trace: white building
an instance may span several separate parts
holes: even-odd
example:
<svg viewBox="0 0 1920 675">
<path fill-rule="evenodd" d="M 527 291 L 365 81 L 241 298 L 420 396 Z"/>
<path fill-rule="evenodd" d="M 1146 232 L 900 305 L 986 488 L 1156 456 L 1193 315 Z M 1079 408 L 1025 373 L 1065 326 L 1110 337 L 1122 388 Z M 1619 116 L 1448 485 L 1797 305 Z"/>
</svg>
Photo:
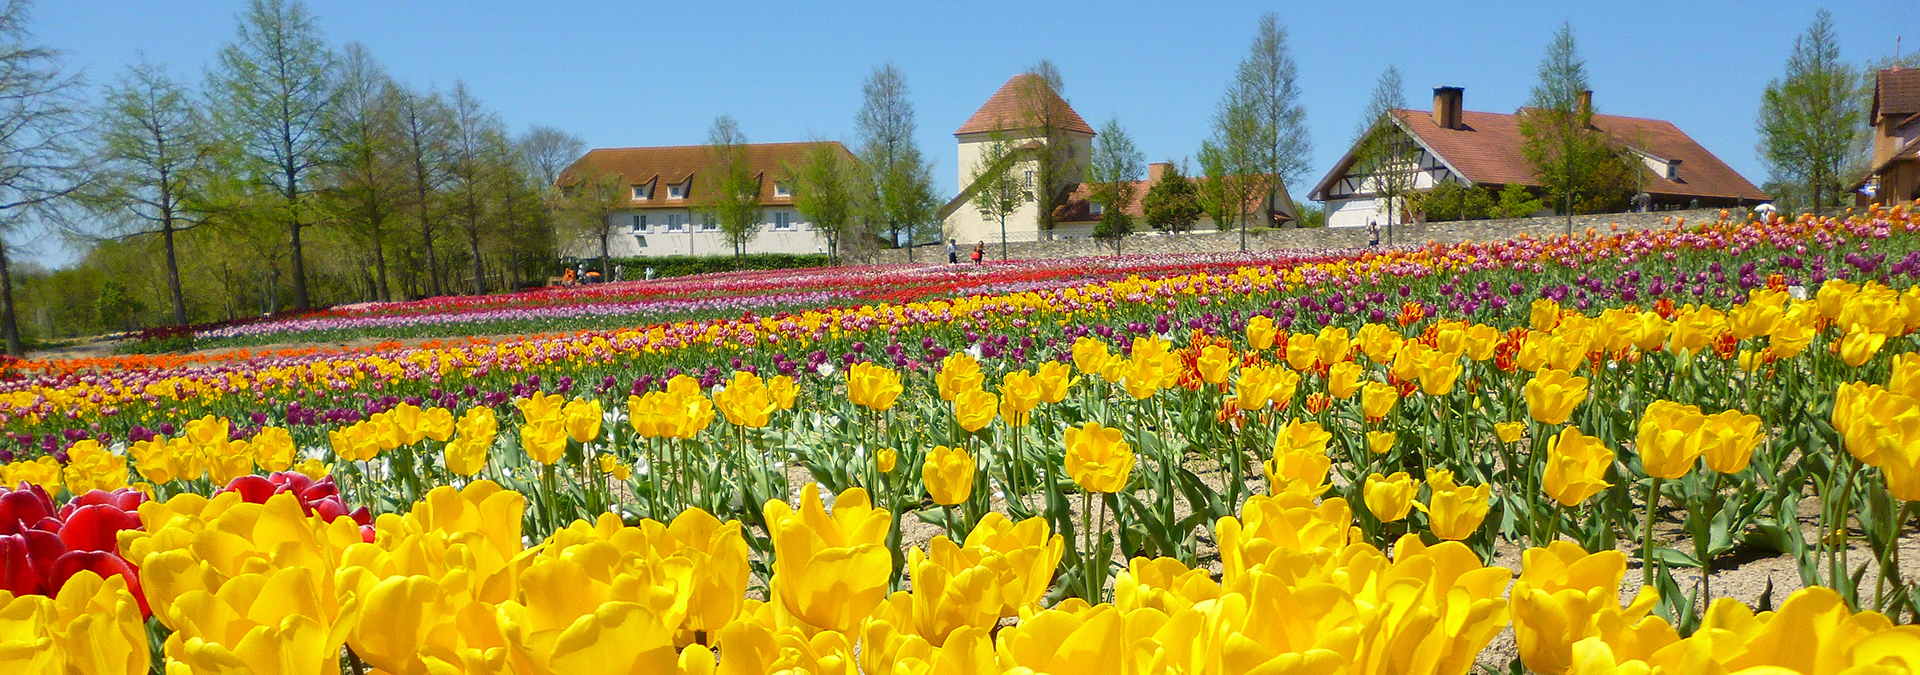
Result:
<svg viewBox="0 0 1920 675">
<path fill-rule="evenodd" d="M 1096 132 L 1072 107 L 1037 76 L 1025 73 L 1011 78 L 955 131 L 959 193 L 937 213 L 946 236 L 966 246 L 977 244 L 996 245 L 1002 241 L 1001 221 L 984 216 L 972 202 L 981 185 L 973 179 L 994 142 L 1013 143 L 1018 152 L 1006 170 L 1023 179 L 1030 193 L 1034 189 L 1039 161 L 1033 156 L 1051 142 L 1068 144 L 1060 156 L 1065 163 L 1060 185 L 1055 186 L 1052 230 L 1042 231 L 1038 202 L 1032 195 L 1005 221 L 1005 241 L 1014 242 L 1090 237 L 1106 206 L 1089 201 L 1090 189 L 1084 181 Z M 1280 226 L 1294 219 L 1295 207 L 1282 186 L 1249 211 L 1266 214 L 1266 226 Z M 1150 231 L 1140 205 L 1148 190 L 1159 181 L 1171 164 L 1150 164 L 1148 180 L 1137 181 L 1133 203 L 1124 206 L 1135 219 L 1136 231 Z M 1203 216 L 1193 230 L 1214 230 L 1212 220 Z M 1051 141 L 1039 120 L 1048 117 L 1055 130 Z"/>
<path fill-rule="evenodd" d="M 630 208 L 617 215 L 614 232 L 608 243 L 608 255 L 616 258 L 679 255 L 732 255 L 732 249 L 713 217 L 702 212 L 699 175 L 713 166 L 706 146 L 655 147 L 594 149 L 569 166 L 562 178 L 588 168 L 621 176 L 629 187 Z M 838 141 L 750 144 L 744 147 L 750 169 L 760 186 L 761 221 L 759 233 L 746 244 L 748 253 L 826 253 L 826 239 L 802 217 L 794 205 L 786 167 L 800 164 L 807 149 L 824 144 L 848 153 Z M 599 243 L 589 236 L 562 242 L 562 256 L 588 258 L 599 256 Z"/>
</svg>

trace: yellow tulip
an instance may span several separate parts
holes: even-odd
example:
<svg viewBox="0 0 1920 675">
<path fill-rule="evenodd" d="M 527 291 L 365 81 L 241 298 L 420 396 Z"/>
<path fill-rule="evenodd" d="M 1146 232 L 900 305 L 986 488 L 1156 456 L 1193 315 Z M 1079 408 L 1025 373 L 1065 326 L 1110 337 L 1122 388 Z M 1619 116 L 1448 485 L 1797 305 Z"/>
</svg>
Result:
<svg viewBox="0 0 1920 675">
<path fill-rule="evenodd" d="M 1315 338 L 1314 345 L 1318 362 L 1326 364 L 1335 364 L 1349 360 L 1352 347 L 1350 333 L 1347 328 L 1341 327 L 1327 326 L 1322 328 Z"/>
<path fill-rule="evenodd" d="M 1389 364 L 1402 347 L 1403 338 L 1390 327 L 1382 324 L 1369 323 L 1362 327 L 1356 335 L 1356 339 L 1362 352 L 1373 362 L 1381 364 Z"/>
<path fill-rule="evenodd" d="M 1262 410 L 1268 407 L 1273 395 L 1279 369 L 1273 366 L 1255 365 L 1241 369 L 1235 383 L 1234 405 L 1239 409 L 1249 411 Z"/>
<path fill-rule="evenodd" d="M 1246 335 L 1249 349 L 1253 351 L 1263 351 L 1272 347 L 1278 334 L 1275 324 L 1271 318 L 1264 315 L 1254 315 L 1248 319 L 1246 327 Z"/>
<path fill-rule="evenodd" d="M 1563 429 L 1561 433 L 1548 439 L 1545 458 L 1545 472 L 1540 486 L 1546 495 L 1566 506 L 1577 505 L 1611 485 L 1604 478 L 1616 455 L 1599 438 L 1583 434 L 1576 428 L 1570 426 Z"/>
<path fill-rule="evenodd" d="M 561 417 L 568 436 L 578 443 L 586 443 L 599 437 L 604 416 L 604 411 L 598 399 L 577 399 L 567 403 L 562 410 Z"/>
<path fill-rule="evenodd" d="M 1468 486 L 1452 485 L 1451 475 L 1440 481 L 1434 481 L 1436 471 L 1429 470 L 1429 483 L 1431 494 L 1427 504 L 1414 502 L 1414 506 L 1428 514 L 1429 526 L 1434 535 L 1444 540 L 1455 541 L 1466 539 L 1476 532 L 1490 511 L 1490 485 Z"/>
<path fill-rule="evenodd" d="M 1530 307 L 1530 326 L 1533 331 L 1550 332 L 1556 327 L 1560 320 L 1562 309 L 1558 303 L 1550 299 L 1541 298 L 1533 301 Z"/>
<path fill-rule="evenodd" d="M 1068 427 L 1065 432 L 1065 462 L 1067 473 L 1082 488 L 1091 492 L 1110 493 L 1117 492 L 1124 488 L 1135 461 L 1134 454 L 1119 429 L 1104 427 L 1097 422 L 1089 422 L 1081 427 Z"/>
<path fill-rule="evenodd" d="M 491 445 L 491 441 L 483 443 L 478 440 L 460 436 L 443 447 L 443 462 L 450 472 L 463 476 L 474 476 L 485 468 Z"/>
<path fill-rule="evenodd" d="M 1832 423 L 1841 434 L 1846 451 L 1862 462 L 1880 469 L 1889 491 L 1895 498 L 1908 501 L 1920 499 L 1920 400 L 1901 394 L 1888 391 L 1877 385 L 1855 382 L 1841 385 L 1835 395 Z"/>
<path fill-rule="evenodd" d="M 1519 441 L 1525 432 L 1527 426 L 1522 422 L 1503 422 L 1494 424 L 1495 433 L 1501 442 L 1512 443 Z"/>
<path fill-rule="evenodd" d="M 601 472 L 611 475 L 618 481 L 627 481 L 631 475 L 631 467 L 624 463 L 620 462 L 618 458 L 611 454 L 601 454 L 596 457 L 596 462 Z"/>
<path fill-rule="evenodd" d="M 937 504 L 944 506 L 954 506 L 965 502 L 972 494 L 976 468 L 975 461 L 964 448 L 943 446 L 936 446 L 928 454 L 922 466 L 922 482 L 930 498 Z"/>
<path fill-rule="evenodd" d="M 990 424 L 997 414 L 1000 400 L 993 394 L 976 389 L 972 391 L 958 393 L 952 401 L 956 423 L 967 432 L 976 432 Z"/>
<path fill-rule="evenodd" d="M 1497 328 L 1483 324 L 1476 324 L 1467 328 L 1466 354 L 1474 361 L 1485 362 L 1493 357 L 1498 346 L 1502 339 L 1502 334 Z"/>
<path fill-rule="evenodd" d="M 1226 382 L 1232 371 L 1235 360 L 1232 353 L 1227 348 L 1217 345 L 1209 345 L 1202 349 L 1196 360 L 1196 366 L 1201 379 L 1208 384 L 1218 385 Z"/>
<path fill-rule="evenodd" d="M 1815 298 L 1820 315 L 1828 319 L 1838 319 L 1851 299 L 1861 290 L 1861 286 L 1838 279 L 1829 279 L 1815 292 Z"/>
<path fill-rule="evenodd" d="M 1902 353 L 1893 357 L 1887 388 L 1891 391 L 1911 397 L 1920 398 L 1920 353 Z"/>
<path fill-rule="evenodd" d="M 278 472 L 288 470 L 293 464 L 295 452 L 294 442 L 290 433 L 284 428 L 268 426 L 259 430 L 249 441 L 249 447 L 254 453 L 254 462 L 260 469 L 270 472 Z"/>
<path fill-rule="evenodd" d="M 1530 417 L 1541 424 L 1556 425 L 1565 423 L 1575 408 L 1588 398 L 1588 381 L 1565 370 L 1548 368 L 1537 371 L 1524 387 L 1524 395 Z"/>
<path fill-rule="evenodd" d="M 1362 373 L 1360 365 L 1351 361 L 1332 362 L 1327 378 L 1327 393 L 1338 399 L 1348 399 L 1358 390 L 1360 377 Z"/>
<path fill-rule="evenodd" d="M 1523 665 L 1535 673 L 1567 673 L 1573 665 L 1573 644 L 1593 636 L 1615 646 L 1624 659 L 1643 659 L 1657 649 L 1678 640 L 1678 633 L 1657 616 L 1648 616 L 1659 600 L 1656 591 L 1644 587 L 1630 606 L 1619 607 L 1620 582 L 1626 571 L 1626 555 L 1614 549 L 1588 554 L 1573 542 L 1556 541 L 1543 548 L 1529 549 L 1523 553 L 1522 572 L 1511 590 L 1513 628 Z"/>
<path fill-rule="evenodd" d="M 857 405 L 877 411 L 885 411 L 892 407 L 903 390 L 899 374 L 894 370 L 868 362 L 855 363 L 848 371 L 847 376 L 849 400 Z"/>
<path fill-rule="evenodd" d="M 1839 350 L 1843 362 L 1852 367 L 1860 367 L 1873 357 L 1887 341 L 1887 336 L 1883 333 L 1857 329 L 1853 329 L 1845 333 L 1840 339 Z"/>
<path fill-rule="evenodd" d="M 1374 472 L 1366 478 L 1363 489 L 1364 501 L 1370 512 L 1382 522 L 1394 522 L 1405 518 L 1414 506 L 1420 483 L 1418 479 L 1413 479 L 1405 472 L 1397 472 L 1388 477 Z"/>
<path fill-rule="evenodd" d="M 1455 383 L 1463 371 L 1463 367 L 1459 361 L 1459 355 L 1435 350 L 1426 354 L 1419 364 L 1419 382 L 1423 392 L 1431 396 L 1444 396 L 1451 392 Z"/>
<path fill-rule="evenodd" d="M 1677 479 L 1690 472 L 1706 448 L 1701 431 L 1706 419 L 1699 408 L 1661 399 L 1651 404 L 1641 418 L 1635 448 L 1641 458 L 1643 470 L 1649 476 L 1664 479 Z"/>
<path fill-rule="evenodd" d="M 1290 335 L 1287 342 L 1286 363 L 1296 371 L 1311 370 L 1317 361 L 1316 339 L 1314 334 L 1303 333 Z"/>
<path fill-rule="evenodd" d="M 1711 345 L 1718 336 L 1726 331 L 1727 323 L 1726 314 L 1712 307 L 1687 305 L 1678 310 L 1673 318 L 1669 346 L 1672 351 L 1697 352 Z"/>
<path fill-rule="evenodd" d="M 774 392 L 755 374 L 737 370 L 726 385 L 716 391 L 712 399 L 715 406 L 727 419 L 730 424 L 750 428 L 762 428 L 768 424 L 774 411 L 780 408 L 774 397 Z"/>
<path fill-rule="evenodd" d="M 1172 373 L 1165 367 L 1169 365 L 1165 359 L 1140 355 L 1136 352 L 1134 357 L 1126 360 L 1121 375 L 1121 382 L 1129 395 L 1136 400 L 1143 400 L 1156 394 L 1166 383 Z"/>
<path fill-rule="evenodd" d="M 1792 358 L 1803 353 L 1810 344 L 1817 332 L 1811 325 L 1796 324 L 1784 325 L 1769 337 L 1769 346 L 1778 358 Z"/>
<path fill-rule="evenodd" d="M 941 367 L 935 378 L 939 395 L 943 400 L 952 401 L 957 396 L 965 392 L 982 389 L 986 379 L 977 361 L 966 351 L 951 353 L 941 361 Z"/>
<path fill-rule="evenodd" d="M 1072 372 L 1066 364 L 1050 360 L 1037 365 L 1034 378 L 1038 384 L 1041 401 L 1047 403 L 1059 403 L 1063 401 L 1073 386 L 1078 380 L 1072 376 Z"/>
<path fill-rule="evenodd" d="M 1737 473 L 1745 469 L 1750 462 L 1753 453 L 1761 438 L 1762 421 L 1759 417 L 1730 410 L 1706 417 L 1703 429 L 1708 435 L 1703 458 L 1710 469 L 1723 474 Z"/>
<path fill-rule="evenodd" d="M 1652 351 L 1659 348 L 1666 343 L 1671 329 L 1671 323 L 1658 313 L 1649 311 L 1638 314 L 1630 332 L 1630 340 L 1635 348 L 1644 351 Z"/>
<path fill-rule="evenodd" d="M 1399 395 L 1397 388 L 1381 382 L 1368 381 L 1362 389 L 1361 402 L 1364 416 L 1370 420 L 1383 420 L 1398 401 Z"/>
<path fill-rule="evenodd" d="M 1374 455 L 1384 455 L 1392 450 L 1397 439 L 1397 432 L 1387 431 L 1370 431 L 1365 434 L 1367 448 Z"/>
<path fill-rule="evenodd" d="M 850 632 L 886 597 L 893 563 L 885 541 L 890 528 L 890 512 L 872 507 L 865 490 L 854 487 L 837 495 L 831 515 L 824 509 L 816 483 L 808 482 L 802 488 L 798 512 L 779 500 L 769 500 L 764 507 L 765 521 L 775 549 L 771 595 L 794 617 L 819 630 Z"/>
<path fill-rule="evenodd" d="M 1037 516 L 1015 523 L 999 513 L 989 511 L 967 535 L 960 553 L 971 559 L 978 558 L 979 564 L 997 570 L 1002 593 L 1001 616 L 1017 616 L 1022 609 L 1035 606 L 1050 588 L 1051 580 L 1064 554 L 1064 539 L 1050 530 L 1044 517 Z"/>
<path fill-rule="evenodd" d="M 557 394 L 543 394 L 536 391 L 531 397 L 517 400 L 513 403 L 522 413 L 524 418 L 530 422 L 556 420 L 560 418 L 565 402 L 565 398 Z"/>
<path fill-rule="evenodd" d="M 522 447 L 530 459 L 538 464 L 551 465 L 557 463 L 566 451 L 569 437 L 563 424 L 558 421 L 545 421 L 525 424 L 520 429 L 519 433 Z"/>
<path fill-rule="evenodd" d="M 1273 458 L 1262 463 L 1262 468 L 1268 483 L 1268 491 L 1270 495 L 1296 494 L 1311 498 L 1323 494 L 1333 486 L 1328 480 L 1332 460 L 1323 452 L 1299 451 L 1282 451 L 1276 453 Z"/>
<path fill-rule="evenodd" d="M 898 455 L 894 449 L 890 448 L 883 448 L 875 452 L 875 465 L 877 470 L 882 473 L 891 473 L 896 466 Z"/>
<path fill-rule="evenodd" d="M 85 439 L 75 443 L 68 448 L 68 463 L 64 470 L 64 482 L 68 491 L 75 495 L 82 495 L 92 490 L 112 491 L 128 486 L 126 459 L 105 449 L 94 439 Z M 18 486 L 17 482 L 9 481 L 9 485 Z"/>
<path fill-rule="evenodd" d="M 1072 347 L 1072 356 L 1075 367 L 1084 373 L 1096 376 L 1103 376 L 1109 361 L 1113 358 L 1106 343 L 1098 339 L 1087 336 L 1083 336 L 1076 339 Z"/>
<path fill-rule="evenodd" d="M 1275 454 L 1302 452 L 1317 454 L 1325 454 L 1332 435 L 1317 422 L 1293 419 L 1281 427 L 1277 434 L 1274 449 Z"/>
<path fill-rule="evenodd" d="M 103 578 L 91 570 L 81 570 L 68 579 L 53 597 L 32 594 L 18 595 L 0 589 L 0 670 L 10 673 L 73 673 L 79 675 L 146 674 L 152 665 L 142 612 L 124 577 L 116 575 Z"/>
<path fill-rule="evenodd" d="M 984 631 L 993 629 L 999 620 L 1002 603 L 1002 592 L 996 570 L 967 559 L 946 536 L 937 536 L 929 544 L 931 556 L 917 547 L 908 551 L 907 564 L 913 586 L 913 593 L 899 592 L 889 602 L 908 614 L 901 623 L 912 627 L 917 635 L 934 647 L 943 647 L 955 632 L 967 628 Z"/>
<path fill-rule="evenodd" d="M 1774 329 L 1784 316 L 1784 302 L 1756 302 L 1751 301 L 1734 309 L 1729 315 L 1729 330 L 1736 339 L 1744 340 L 1772 334 Z M 1760 289 L 1754 289 L 1755 294 L 1763 291 Z"/>
<path fill-rule="evenodd" d="M 999 400 L 1002 415 L 1012 424 L 1023 425 L 1028 422 L 1031 411 L 1044 401 L 1046 395 L 1042 381 L 1025 370 L 1015 370 L 1003 376 L 1000 387 Z"/>
<path fill-rule="evenodd" d="M 796 384 L 790 376 L 780 375 L 767 380 L 767 386 L 777 408 L 784 410 L 790 409 L 794 407 L 798 392 Z"/>
</svg>

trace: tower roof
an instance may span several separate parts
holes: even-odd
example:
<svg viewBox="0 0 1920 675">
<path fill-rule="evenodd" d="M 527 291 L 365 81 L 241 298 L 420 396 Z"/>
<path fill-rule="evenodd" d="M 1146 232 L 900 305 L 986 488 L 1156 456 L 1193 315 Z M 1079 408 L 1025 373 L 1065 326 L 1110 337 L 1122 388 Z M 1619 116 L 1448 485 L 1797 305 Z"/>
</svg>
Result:
<svg viewBox="0 0 1920 675">
<path fill-rule="evenodd" d="M 1092 135 L 1096 132 L 1076 111 L 1036 74 L 1024 73 L 1011 78 L 976 111 L 954 134 L 961 135 L 1033 128 L 1031 108 L 1038 105 L 1034 98 L 1042 99 L 1059 121 L 1059 127 L 1066 131 Z"/>
</svg>

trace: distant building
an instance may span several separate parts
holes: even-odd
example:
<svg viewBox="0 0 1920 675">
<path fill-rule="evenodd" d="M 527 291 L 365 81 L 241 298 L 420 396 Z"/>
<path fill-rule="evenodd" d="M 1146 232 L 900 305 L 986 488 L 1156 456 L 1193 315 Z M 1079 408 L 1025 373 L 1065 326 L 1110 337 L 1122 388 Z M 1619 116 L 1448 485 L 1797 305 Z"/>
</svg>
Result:
<svg viewBox="0 0 1920 675">
<path fill-rule="evenodd" d="M 1878 71 L 1874 96 L 1867 120 L 1872 129 L 1872 152 L 1869 172 L 1853 187 L 1860 205 L 1878 203 L 1888 205 L 1913 202 L 1920 197 L 1920 68 L 1895 68 Z"/>
<path fill-rule="evenodd" d="M 1482 187 L 1495 193 L 1509 185 L 1520 185 L 1541 193 L 1541 187 L 1523 153 L 1520 123 L 1525 110 L 1511 114 L 1463 111 L 1463 89 L 1455 87 L 1435 88 L 1432 111 L 1397 109 L 1390 112 L 1389 126 L 1376 133 L 1399 134 L 1412 152 L 1399 171 L 1412 172 L 1407 186 L 1414 192 L 1429 191 L 1443 182 Z M 1638 207 L 1644 210 L 1753 205 L 1772 199 L 1668 121 L 1598 114 L 1591 117 L 1593 127 L 1607 135 L 1614 146 L 1643 167 Z M 1379 196 L 1380 180 L 1358 167 L 1358 143 L 1314 186 L 1309 198 L 1324 203 L 1329 227 L 1352 227 L 1387 222 L 1388 207 Z M 1394 217 L 1393 222 L 1406 222 L 1405 214 Z M 1589 106 L 1591 93 L 1585 92 L 1582 100 Z M 1404 202 L 1393 206 L 1404 211 Z"/>
<path fill-rule="evenodd" d="M 698 178 L 712 166 L 707 146 L 672 146 L 666 147 L 604 148 L 591 150 L 563 172 L 563 182 L 587 169 L 620 175 L 629 188 L 629 208 L 619 214 L 608 246 L 611 257 L 647 257 L 673 255 L 732 255 L 732 249 L 713 216 L 701 212 L 703 183 Z M 748 253 L 824 253 L 827 240 L 800 215 L 794 204 L 785 165 L 798 165 L 809 148 L 825 144 L 847 153 L 838 141 L 746 144 L 747 163 L 760 186 L 761 231 L 746 246 Z M 599 256 L 599 243 L 587 237 L 562 242 L 562 256 L 586 258 Z"/>
<path fill-rule="evenodd" d="M 1013 242 L 1090 237 L 1106 206 L 1090 201 L 1090 186 L 1084 182 L 1096 132 L 1070 105 L 1035 75 L 1025 74 L 1012 77 L 955 131 L 959 193 L 937 213 L 947 237 L 966 243 L 998 244 L 1001 240 L 1000 221 L 983 216 L 972 202 L 981 186 L 973 182 L 975 172 L 996 140 L 1014 144 L 1018 153 L 1009 171 L 1024 180 L 1030 191 L 1036 180 L 1038 160 L 1032 156 L 1049 142 L 1046 132 L 1035 124 L 1035 106 L 1050 106 L 1058 137 L 1055 141 L 1069 144 L 1062 156 L 1066 162 L 1061 185 L 1056 188 L 1053 230 L 1041 232 L 1037 199 L 1031 197 L 1006 219 L 1006 241 Z M 1282 187 L 1251 210 L 1257 219 L 1264 210 L 1269 225 L 1279 225 L 1295 218 L 1293 204 Z M 1150 164 L 1148 181 L 1137 181 L 1134 201 L 1125 207 L 1136 219 L 1136 229 L 1146 229 L 1140 201 L 1171 164 Z M 1212 228 L 1212 222 L 1204 217 L 1194 228 Z"/>
</svg>

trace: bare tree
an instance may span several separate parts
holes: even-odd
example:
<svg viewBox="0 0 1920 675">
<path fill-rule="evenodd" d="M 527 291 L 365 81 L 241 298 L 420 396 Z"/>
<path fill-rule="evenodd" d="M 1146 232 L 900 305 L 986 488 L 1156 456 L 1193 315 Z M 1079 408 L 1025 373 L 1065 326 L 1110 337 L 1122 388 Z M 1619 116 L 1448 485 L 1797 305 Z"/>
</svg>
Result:
<svg viewBox="0 0 1920 675">
<path fill-rule="evenodd" d="M 907 245 L 909 261 L 913 254 L 911 245 L 932 223 L 934 198 L 931 184 L 930 163 L 925 161 L 913 138 L 916 125 L 904 75 L 890 63 L 875 69 L 863 86 L 864 103 L 856 119 L 856 126 L 861 139 L 859 153 L 870 178 L 865 182 L 871 192 L 864 201 L 868 206 L 867 220 L 886 229 L 893 246 Z"/>
<path fill-rule="evenodd" d="M 558 180 L 562 187 L 562 210 L 566 217 L 566 224 L 574 238 L 586 237 L 598 241 L 600 265 L 603 278 L 611 278 L 609 241 L 614 228 L 615 215 L 631 203 L 631 188 L 623 174 L 605 171 L 583 163 L 575 171 L 565 174 Z"/>
<path fill-rule="evenodd" d="M 1277 189 L 1298 181 L 1308 169 L 1311 156 L 1311 142 L 1305 122 L 1306 111 L 1301 103 L 1302 95 L 1297 83 L 1298 69 L 1287 43 L 1287 33 L 1276 13 L 1263 14 L 1248 56 L 1240 64 L 1231 96 L 1249 108 L 1247 112 L 1253 121 L 1253 169 L 1270 181 L 1261 189 Z"/>
<path fill-rule="evenodd" d="M 1406 107 L 1403 79 L 1396 67 L 1389 66 L 1379 77 L 1355 134 L 1355 173 L 1365 177 L 1362 189 L 1372 191 L 1380 208 L 1387 212 L 1385 227 L 1391 246 L 1395 217 L 1406 194 L 1412 189 L 1417 167 L 1411 166 L 1414 144 L 1393 122 L 1392 111 Z"/>
<path fill-rule="evenodd" d="M 973 205 L 984 219 L 998 222 L 1000 229 L 1001 259 L 1005 260 L 1008 254 L 1006 228 L 1006 220 L 1031 198 L 1031 192 L 1022 178 L 1015 175 L 1015 169 L 1028 155 L 998 131 L 993 131 L 987 147 L 972 172 L 968 184 L 979 186 L 972 199 Z"/>
<path fill-rule="evenodd" d="M 401 161 L 397 88 L 364 46 L 357 43 L 346 46 L 343 58 L 336 105 L 329 110 L 324 128 L 329 156 L 323 171 L 322 201 L 333 218 L 351 237 L 361 240 L 373 252 L 373 295 L 380 301 L 392 300 L 388 274 L 387 250 L 400 221 L 403 205 L 408 193 L 407 166 Z"/>
<path fill-rule="evenodd" d="M 74 139 L 85 129 L 78 97 L 79 79 L 65 72 L 56 51 L 33 44 L 27 28 L 28 3 L 23 0 L 10 0 L 0 11 L 0 327 L 8 354 L 20 356 L 24 351 L 17 324 L 6 236 L 81 187 L 81 161 Z"/>
<path fill-rule="evenodd" d="M 1064 83 L 1058 69 L 1050 60 L 1042 59 L 1026 73 L 1017 86 L 1018 105 L 1026 133 L 1036 136 L 1042 145 L 1033 149 L 1034 179 L 1029 189 L 1037 207 L 1036 228 L 1040 233 L 1050 233 L 1055 225 L 1054 211 L 1064 198 L 1070 185 L 1081 180 L 1074 157 L 1073 139 L 1067 134 L 1070 108 L 1063 96 Z"/>
<path fill-rule="evenodd" d="M 562 171 L 585 153 L 586 145 L 582 139 L 556 128 L 544 126 L 534 126 L 518 141 L 519 151 L 530 167 L 534 180 L 540 182 L 544 189 L 551 189 L 559 178 Z"/>
<path fill-rule="evenodd" d="M 94 182 L 76 194 L 78 201 L 101 220 L 82 237 L 125 241 L 157 235 L 163 252 L 173 324 L 186 325 L 188 320 L 177 254 L 177 237 L 199 225 L 206 218 L 205 204 L 198 198 L 216 150 L 204 115 L 189 92 L 161 66 L 143 60 L 132 67 L 105 94 L 93 142 Z"/>
<path fill-rule="evenodd" d="M 323 117 L 333 101 L 333 57 L 328 51 L 313 17 L 298 0 L 253 0 L 242 17 L 236 39 L 221 50 L 209 87 L 216 95 L 215 119 L 254 168 L 255 179 L 275 190 L 282 198 L 283 217 L 289 236 L 294 305 L 303 309 L 310 306 L 301 236 L 307 222 L 303 201 L 313 190 L 308 174 L 322 162 L 324 146 Z"/>
</svg>

